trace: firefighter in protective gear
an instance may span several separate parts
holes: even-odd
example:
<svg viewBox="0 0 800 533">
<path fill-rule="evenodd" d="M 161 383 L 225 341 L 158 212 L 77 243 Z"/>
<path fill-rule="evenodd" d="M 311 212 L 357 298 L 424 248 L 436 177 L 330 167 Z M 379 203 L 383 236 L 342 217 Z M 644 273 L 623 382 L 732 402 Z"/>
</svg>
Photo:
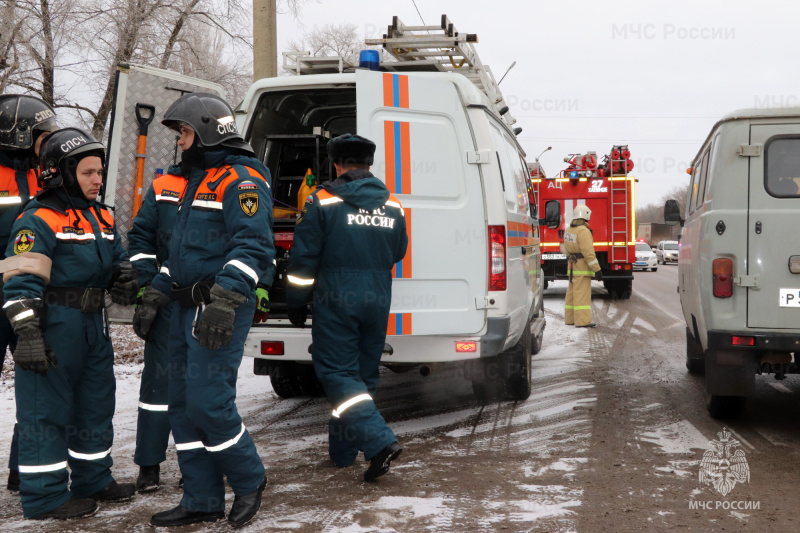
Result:
<svg viewBox="0 0 800 533">
<path fill-rule="evenodd" d="M 160 464 L 165 460 L 170 430 L 168 407 L 169 332 L 172 306 L 167 303 L 157 314 L 147 336 L 144 351 L 144 362 L 139 395 L 137 428 L 134 461 L 140 467 L 135 489 L 140 492 L 152 492 L 160 487 Z M 140 287 L 147 287 L 158 272 L 159 266 L 167 260 L 170 241 L 180 202 L 187 184 L 179 165 L 171 165 L 165 175 L 154 180 L 147 193 L 128 233 L 128 253 L 137 273 Z"/>
<path fill-rule="evenodd" d="M 37 176 L 39 146 L 45 136 L 56 129 L 55 114 L 52 108 L 39 98 L 23 95 L 0 95 L 0 240 L 2 244 L 0 251 L 0 259 L 5 259 L 5 249 L 14 222 L 21 212 L 21 206 L 38 192 Z M 7 348 L 14 349 L 16 339 L 10 323 L 4 314 L 0 314 L 0 370 L 2 370 Z M 17 429 L 15 425 L 9 462 L 8 490 L 19 491 L 19 473 L 17 467 Z"/>
<path fill-rule="evenodd" d="M 252 148 L 237 133 L 232 109 L 219 96 L 203 93 L 188 93 L 177 100 L 167 110 L 161 123 L 180 132 L 181 165 L 187 184 L 170 240 L 169 257 L 142 295 L 142 303 L 134 314 L 134 329 L 146 338 L 153 326 L 153 317 L 174 299 L 169 340 L 169 416 L 184 484 L 180 505 L 151 517 L 154 526 L 174 526 L 219 520 L 225 514 L 225 477 L 236 495 L 227 522 L 236 527 L 246 524 L 258 511 L 266 483 L 265 468 L 235 406 L 237 372 L 243 356 L 244 343 L 254 316 L 257 283 L 272 287 L 275 257 L 269 170 L 253 156 Z"/>
<path fill-rule="evenodd" d="M 596 327 L 591 318 L 591 280 L 595 275 L 597 280 L 602 280 L 602 273 L 593 248 L 593 237 L 588 225 L 591 214 L 591 210 L 585 205 L 579 205 L 574 209 L 572 221 L 564 236 L 564 250 L 568 260 L 569 282 L 565 300 L 565 324 L 580 327 Z"/>
<path fill-rule="evenodd" d="M 371 481 L 387 472 L 391 461 L 402 452 L 394 435 L 374 404 L 379 375 L 379 365 L 385 341 L 390 309 L 393 265 L 404 258 L 408 242 L 403 208 L 382 182 L 367 170 L 373 161 L 375 143 L 360 136 L 345 134 L 328 142 L 328 155 L 334 163 L 338 177 L 333 182 L 326 182 L 308 198 L 296 226 L 288 269 L 287 302 L 291 323 L 302 328 L 307 316 L 306 304 L 313 290 L 313 361 L 315 372 L 334 408 L 329 423 L 329 454 L 335 464 L 342 467 L 351 465 L 361 450 L 370 464 L 364 479 Z"/>
<path fill-rule="evenodd" d="M 93 513 L 99 501 L 109 502 L 130 499 L 134 493 L 133 484 L 118 484 L 111 475 L 112 418 L 115 406 L 114 354 L 104 307 L 106 289 L 110 289 L 114 303 L 131 304 L 137 290 L 135 274 L 119 241 L 111 212 L 95 201 L 101 189 L 104 149 L 90 134 L 70 127 L 49 134 L 41 146 L 39 183 L 42 188 L 14 224 L 6 255 L 41 254 L 52 261 L 50 274 L 24 273 L 11 277 L 6 273 L 4 310 L 20 340 L 13 355 L 16 363 L 15 386 L 19 439 L 20 491 L 24 515 L 29 518 L 74 518 Z"/>
</svg>

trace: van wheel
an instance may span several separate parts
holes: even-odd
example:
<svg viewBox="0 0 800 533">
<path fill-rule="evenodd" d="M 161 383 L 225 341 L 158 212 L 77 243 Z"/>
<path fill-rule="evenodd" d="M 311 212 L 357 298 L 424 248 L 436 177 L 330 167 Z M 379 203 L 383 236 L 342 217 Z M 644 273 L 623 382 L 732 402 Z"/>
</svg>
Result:
<svg viewBox="0 0 800 533">
<path fill-rule="evenodd" d="M 482 403 L 491 403 L 501 400 L 504 392 L 504 382 L 502 378 L 502 356 L 497 356 L 484 360 L 480 361 L 476 364 L 480 365 L 479 370 L 472 378 L 472 387 L 475 397 Z"/>
<path fill-rule="evenodd" d="M 530 396 L 531 390 L 531 368 L 532 346 L 532 336 L 530 330 L 530 322 L 525 327 L 520 339 L 516 345 L 500 356 L 504 359 L 506 370 L 505 399 L 512 401 L 524 401 Z"/>
<path fill-rule="evenodd" d="M 544 327 L 542 327 L 538 336 L 532 336 L 531 347 L 531 354 L 534 355 L 538 354 L 541 350 L 543 342 Z M 543 298 L 540 305 L 540 308 L 534 316 L 534 320 L 539 319 L 544 320 L 545 314 L 544 309 Z M 546 322 L 543 324 L 546 325 Z"/>
<path fill-rule="evenodd" d="M 273 389 L 278 396 L 282 398 L 293 398 L 301 395 L 302 391 L 297 376 L 272 376 L 271 374 L 270 379 Z"/>
<path fill-rule="evenodd" d="M 656 272 L 657 271 L 657 267 L 655 267 L 651 268 L 651 270 L 652 272 Z"/>
<path fill-rule="evenodd" d="M 543 290 L 547 290 L 549 285 L 549 280 L 544 280 L 543 286 Z"/>
<path fill-rule="evenodd" d="M 313 398 L 325 396 L 324 388 L 315 373 L 313 371 L 309 374 L 305 375 L 301 375 L 297 377 L 298 383 L 303 396 L 307 396 Z"/>
<path fill-rule="evenodd" d="M 744 413 L 747 398 L 743 396 L 719 396 L 711 395 L 707 405 L 707 409 L 710 415 L 716 419 L 731 419 L 740 417 Z"/>
<path fill-rule="evenodd" d="M 695 340 L 688 327 L 686 329 L 686 367 L 689 374 L 696 375 L 701 375 L 705 374 L 705 359 L 700 341 Z"/>
</svg>

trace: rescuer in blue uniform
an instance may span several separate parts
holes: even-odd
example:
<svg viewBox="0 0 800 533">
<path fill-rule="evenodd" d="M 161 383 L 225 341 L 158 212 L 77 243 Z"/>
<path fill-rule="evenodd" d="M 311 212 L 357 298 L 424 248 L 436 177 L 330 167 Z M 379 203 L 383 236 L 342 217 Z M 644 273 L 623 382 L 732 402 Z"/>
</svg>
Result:
<svg viewBox="0 0 800 533">
<path fill-rule="evenodd" d="M 402 450 L 374 403 L 379 375 L 379 365 L 385 341 L 390 308 L 393 265 L 405 256 L 408 240 L 402 206 L 381 181 L 367 170 L 373 162 L 375 143 L 357 135 L 344 134 L 329 141 L 327 151 L 336 168 L 337 179 L 327 183 L 309 196 L 296 226 L 288 269 L 287 303 L 292 324 L 302 328 L 307 316 L 306 304 L 313 289 L 313 365 L 316 373 L 334 407 L 329 424 L 329 454 L 337 466 L 350 466 L 360 450 L 371 463 L 363 476 L 371 482 L 388 471 L 391 461 L 397 458 Z"/>
<path fill-rule="evenodd" d="M 137 428 L 134 461 L 140 467 L 135 489 L 140 492 L 152 492 L 160 487 L 160 464 L 165 460 L 170 431 L 168 412 L 168 376 L 169 358 L 168 345 L 172 305 L 166 305 L 158 314 L 147 337 L 144 352 L 144 362 L 139 395 Z M 141 293 L 157 274 L 160 265 L 167 260 L 170 240 L 180 201 L 188 183 L 179 165 L 171 165 L 166 174 L 155 179 L 147 193 L 128 233 L 128 250 L 131 262 L 136 268 Z"/>
<path fill-rule="evenodd" d="M 0 244 L 0 259 L 5 258 L 5 250 L 13 224 L 21 212 L 21 206 L 38 192 L 37 176 L 39 147 L 44 136 L 56 129 L 55 113 L 50 106 L 38 98 L 25 95 L 10 95 L 0 95 Z M 0 314 L 0 371 L 3 367 L 7 348 L 15 349 L 15 337 L 12 327 L 4 314 Z M 15 424 L 9 460 L 9 471 L 7 488 L 12 491 L 18 491 L 20 481 L 17 466 L 17 428 Z"/>
<path fill-rule="evenodd" d="M 6 256 L 20 256 L 20 267 L 4 273 L 5 313 L 19 338 L 14 354 L 16 403 L 19 432 L 20 491 L 24 515 L 29 518 L 73 518 L 88 515 L 98 507 L 96 501 L 122 501 L 134 496 L 134 484 L 117 484 L 111 475 L 115 381 L 113 370 L 114 355 L 104 308 L 106 288 L 110 290 L 114 303 L 132 305 L 138 289 L 135 272 L 118 240 L 111 212 L 95 201 L 102 186 L 104 147 L 90 135 L 73 127 L 50 133 L 41 145 L 39 182 L 43 190 L 27 206 L 14 225 Z"/>
<path fill-rule="evenodd" d="M 142 296 L 142 301 L 134 316 L 134 331 L 146 338 L 159 311 L 174 298 L 170 333 L 169 416 L 184 484 L 184 494 L 179 506 L 151 517 L 154 526 L 174 526 L 218 520 L 224 516 L 224 475 L 236 495 L 227 521 L 236 528 L 245 524 L 257 514 L 266 482 L 264 466 L 235 406 L 237 372 L 242 359 L 244 343 L 254 316 L 257 283 L 272 287 L 275 251 L 272 230 L 272 203 L 268 169 L 254 157 L 252 149 L 237 132 L 232 109 L 216 95 L 192 92 L 176 100 L 165 113 L 163 124 L 180 132 L 183 174 L 189 181 L 179 209 L 170 244 L 169 257 Z"/>
</svg>

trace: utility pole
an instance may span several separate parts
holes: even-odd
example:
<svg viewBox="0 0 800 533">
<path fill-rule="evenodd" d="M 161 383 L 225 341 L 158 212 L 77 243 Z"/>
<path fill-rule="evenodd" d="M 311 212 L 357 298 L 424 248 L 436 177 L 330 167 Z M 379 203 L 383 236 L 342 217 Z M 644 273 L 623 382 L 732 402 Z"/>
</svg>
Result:
<svg viewBox="0 0 800 533">
<path fill-rule="evenodd" d="M 277 41 L 276 20 L 277 16 L 276 5 L 276 0 L 253 0 L 253 32 L 254 58 L 253 63 L 254 81 L 265 78 L 277 76 Z"/>
</svg>

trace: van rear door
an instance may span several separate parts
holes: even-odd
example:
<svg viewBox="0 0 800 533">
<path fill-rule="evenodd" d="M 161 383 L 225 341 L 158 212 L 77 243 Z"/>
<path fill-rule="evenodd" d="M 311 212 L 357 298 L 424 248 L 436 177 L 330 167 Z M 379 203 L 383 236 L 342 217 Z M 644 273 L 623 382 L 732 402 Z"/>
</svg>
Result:
<svg viewBox="0 0 800 533">
<path fill-rule="evenodd" d="M 462 101 L 453 82 L 421 75 L 373 72 L 356 71 L 357 89 L 357 133 L 375 141 L 377 145 L 372 173 L 382 179 L 403 205 L 409 234 L 409 248 L 405 259 L 395 267 L 390 321 L 388 335 L 474 335 L 483 333 L 486 321 L 485 299 L 488 285 L 488 235 L 479 165 L 467 163 L 467 152 L 475 153 L 475 145 Z"/>
<path fill-rule="evenodd" d="M 750 145 L 762 144 L 764 148 L 761 157 L 750 157 L 750 183 L 748 229 L 748 274 L 752 277 L 757 277 L 757 286 L 748 289 L 748 327 L 800 329 L 800 274 L 792 274 L 789 269 L 791 256 L 800 257 L 800 232 L 796 231 L 798 216 L 800 212 L 800 124 L 788 124 L 750 125 Z"/>
</svg>

